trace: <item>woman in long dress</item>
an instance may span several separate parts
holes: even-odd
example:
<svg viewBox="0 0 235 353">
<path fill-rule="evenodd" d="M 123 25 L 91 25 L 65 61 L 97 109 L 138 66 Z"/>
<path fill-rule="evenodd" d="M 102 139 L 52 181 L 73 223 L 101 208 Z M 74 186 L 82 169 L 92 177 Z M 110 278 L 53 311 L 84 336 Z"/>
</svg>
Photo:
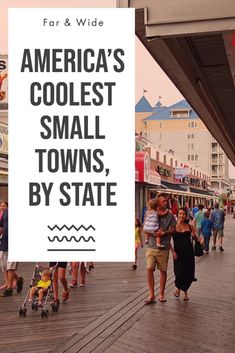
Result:
<svg viewBox="0 0 235 353">
<path fill-rule="evenodd" d="M 173 235 L 174 247 L 174 251 L 176 252 L 177 256 L 174 262 L 175 286 L 174 296 L 180 297 L 180 291 L 184 291 L 184 300 L 189 300 L 188 295 L 188 290 L 190 286 L 195 279 L 195 260 L 192 242 L 192 237 L 196 240 L 198 240 L 194 230 L 191 227 L 186 221 L 187 216 L 187 212 L 184 208 L 180 208 L 178 212 L 178 219 L 176 227 L 176 231 Z"/>
</svg>

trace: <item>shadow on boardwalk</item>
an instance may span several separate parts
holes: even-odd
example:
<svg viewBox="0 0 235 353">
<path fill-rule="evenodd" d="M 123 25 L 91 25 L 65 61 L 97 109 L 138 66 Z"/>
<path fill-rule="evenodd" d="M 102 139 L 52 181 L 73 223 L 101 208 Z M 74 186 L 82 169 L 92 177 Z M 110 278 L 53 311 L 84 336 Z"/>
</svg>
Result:
<svg viewBox="0 0 235 353">
<path fill-rule="evenodd" d="M 194 283 L 190 289 L 190 301 L 188 302 L 173 297 L 173 283 L 172 262 L 170 262 L 167 285 L 167 303 L 158 303 L 150 307 L 142 305 L 147 293 L 146 287 L 144 251 L 141 252 L 140 263 L 137 271 L 133 271 L 129 264 L 96 264 L 96 268 L 87 276 L 87 284 L 85 288 L 78 288 L 71 290 L 71 297 L 69 302 L 62 304 L 59 313 L 51 314 L 47 320 L 41 319 L 40 313 L 29 311 L 25 318 L 18 317 L 18 311 L 27 289 L 26 285 L 22 294 L 7 298 L 0 298 L 0 320 L 1 324 L 0 351 L 6 353 L 18 353 L 22 352 L 39 353 L 77 353 L 102 352 L 111 353 L 122 353 L 126 352 L 135 353 L 180 353 L 184 352 L 201 353 L 234 353 L 235 340 L 233 332 L 235 325 L 235 220 L 228 216 L 226 222 L 225 253 L 213 252 L 200 258 L 196 267 L 198 282 Z M 21 264 L 19 271 L 24 274 L 28 283 L 35 264 Z"/>
</svg>

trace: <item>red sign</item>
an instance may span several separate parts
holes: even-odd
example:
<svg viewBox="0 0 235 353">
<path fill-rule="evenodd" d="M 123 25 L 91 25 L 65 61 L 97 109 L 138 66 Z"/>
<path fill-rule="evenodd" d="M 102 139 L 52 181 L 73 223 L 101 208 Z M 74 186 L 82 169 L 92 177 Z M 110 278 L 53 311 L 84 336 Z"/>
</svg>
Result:
<svg viewBox="0 0 235 353">
<path fill-rule="evenodd" d="M 150 158 L 148 153 L 146 152 L 136 152 L 135 157 L 135 165 L 136 171 L 140 172 L 139 173 L 139 182 L 143 182 L 155 185 L 160 185 L 161 183 L 161 178 L 159 174 L 154 170 L 150 168 Z"/>
</svg>

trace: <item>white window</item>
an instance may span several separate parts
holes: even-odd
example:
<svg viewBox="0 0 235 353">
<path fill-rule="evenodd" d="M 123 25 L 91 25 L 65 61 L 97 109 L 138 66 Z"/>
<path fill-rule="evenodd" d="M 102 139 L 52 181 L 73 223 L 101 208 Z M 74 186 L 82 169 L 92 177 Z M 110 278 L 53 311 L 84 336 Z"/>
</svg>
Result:
<svg viewBox="0 0 235 353">
<path fill-rule="evenodd" d="M 188 118 L 189 116 L 189 111 L 187 110 L 171 110 L 171 117 L 178 118 Z"/>
</svg>

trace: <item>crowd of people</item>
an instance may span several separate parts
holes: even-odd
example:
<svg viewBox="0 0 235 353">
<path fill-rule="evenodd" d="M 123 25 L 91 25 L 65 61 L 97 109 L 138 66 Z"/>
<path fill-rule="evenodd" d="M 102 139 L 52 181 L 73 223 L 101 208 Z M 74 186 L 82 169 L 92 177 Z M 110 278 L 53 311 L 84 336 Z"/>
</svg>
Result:
<svg viewBox="0 0 235 353">
<path fill-rule="evenodd" d="M 175 284 L 174 296 L 179 298 L 182 290 L 184 301 L 189 300 L 188 291 L 192 283 L 197 280 L 195 277 L 195 261 L 194 242 L 199 243 L 205 254 L 209 254 L 210 248 L 210 239 L 213 238 L 212 251 L 216 251 L 217 245 L 220 252 L 224 251 L 223 245 L 225 213 L 216 202 L 213 208 L 205 208 L 202 204 L 196 205 L 189 211 L 187 207 L 182 208 L 177 205 L 174 198 L 169 199 L 168 195 L 164 193 L 160 193 L 155 199 L 149 200 L 147 209 L 142 222 L 137 218 L 135 218 L 135 261 L 132 266 L 133 270 L 137 270 L 138 252 L 139 248 L 144 246 L 144 238 L 146 249 L 147 283 L 149 291 L 149 295 L 145 301 L 145 304 L 151 304 L 156 302 L 154 273 L 156 268 L 160 271 L 160 278 L 159 301 L 166 303 L 165 290 L 169 257 L 171 252 L 174 264 Z M 49 262 L 48 269 L 55 267 L 52 284 L 53 288 L 54 299 L 53 303 L 59 304 L 59 282 L 63 288 L 61 301 L 68 301 L 71 288 L 75 288 L 78 284 L 78 276 L 80 273 L 80 287 L 84 287 L 87 272 L 94 267 L 94 263 L 76 262 L 72 262 L 68 264 L 67 262 Z M 23 277 L 18 275 L 17 270 L 17 262 L 8 262 L 8 205 L 6 201 L 0 204 L 0 262 L 4 276 L 5 282 L 0 287 L 2 297 L 12 296 L 14 287 L 18 293 L 22 291 L 23 285 Z M 30 289 L 29 302 L 36 292 L 39 296 L 39 304 L 41 305 L 43 296 L 50 284 L 50 278 L 49 273 L 46 269 L 45 271 L 37 284 Z M 71 283 L 67 283 L 66 270 L 68 266 L 71 277 Z"/>
<path fill-rule="evenodd" d="M 75 288 L 78 283 L 78 273 L 80 268 L 80 287 L 84 287 L 85 283 L 86 273 L 92 268 L 94 268 L 94 262 L 72 262 L 68 264 L 67 262 L 50 262 L 47 268 L 43 271 L 40 279 L 36 285 L 31 288 L 29 295 L 29 301 L 31 302 L 34 295 L 37 294 L 39 297 L 39 305 L 41 306 L 43 295 L 49 287 L 50 283 L 50 269 L 55 268 L 53 276 L 53 304 L 59 304 L 59 283 L 61 284 L 63 289 L 62 294 L 62 301 L 67 301 L 69 298 L 70 288 Z M 0 264 L 4 277 L 5 282 L 0 286 L 1 296 L 4 297 L 8 297 L 13 295 L 13 290 L 16 289 L 16 293 L 22 292 L 24 280 L 23 277 L 18 275 L 17 272 L 18 263 L 8 261 L 8 203 L 6 201 L 0 203 Z M 66 270 L 68 266 L 71 277 L 71 283 L 68 283 L 66 276 Z"/>
<path fill-rule="evenodd" d="M 141 243 L 143 247 L 143 236 L 145 236 L 147 248 L 146 252 L 147 268 L 147 280 L 149 291 L 149 295 L 145 302 L 147 304 L 151 304 L 156 302 L 156 298 L 154 290 L 154 272 L 157 267 L 160 273 L 159 302 L 166 302 L 165 293 L 165 288 L 167 277 L 167 270 L 169 258 L 170 252 L 173 258 L 175 279 L 175 289 L 173 293 L 175 297 L 180 297 L 181 290 L 184 294 L 183 299 L 189 301 L 188 290 L 193 282 L 197 280 L 195 277 L 195 258 L 194 243 L 200 244 L 202 249 L 202 253 L 209 254 L 211 236 L 213 239 L 213 244 L 211 249 L 214 251 L 218 248 L 220 252 L 224 251 L 223 245 L 224 233 L 225 211 L 219 208 L 219 203 L 215 203 L 214 207 L 206 207 L 202 204 L 196 205 L 190 211 L 188 207 L 178 207 L 175 198 L 170 198 L 164 193 L 159 193 L 157 198 L 153 199 L 148 202 L 148 207 L 143 218 L 143 225 L 136 217 L 135 228 L 136 239 L 135 248 L 135 262 L 132 269 L 137 269 L 137 263 L 138 249 Z"/>
</svg>

